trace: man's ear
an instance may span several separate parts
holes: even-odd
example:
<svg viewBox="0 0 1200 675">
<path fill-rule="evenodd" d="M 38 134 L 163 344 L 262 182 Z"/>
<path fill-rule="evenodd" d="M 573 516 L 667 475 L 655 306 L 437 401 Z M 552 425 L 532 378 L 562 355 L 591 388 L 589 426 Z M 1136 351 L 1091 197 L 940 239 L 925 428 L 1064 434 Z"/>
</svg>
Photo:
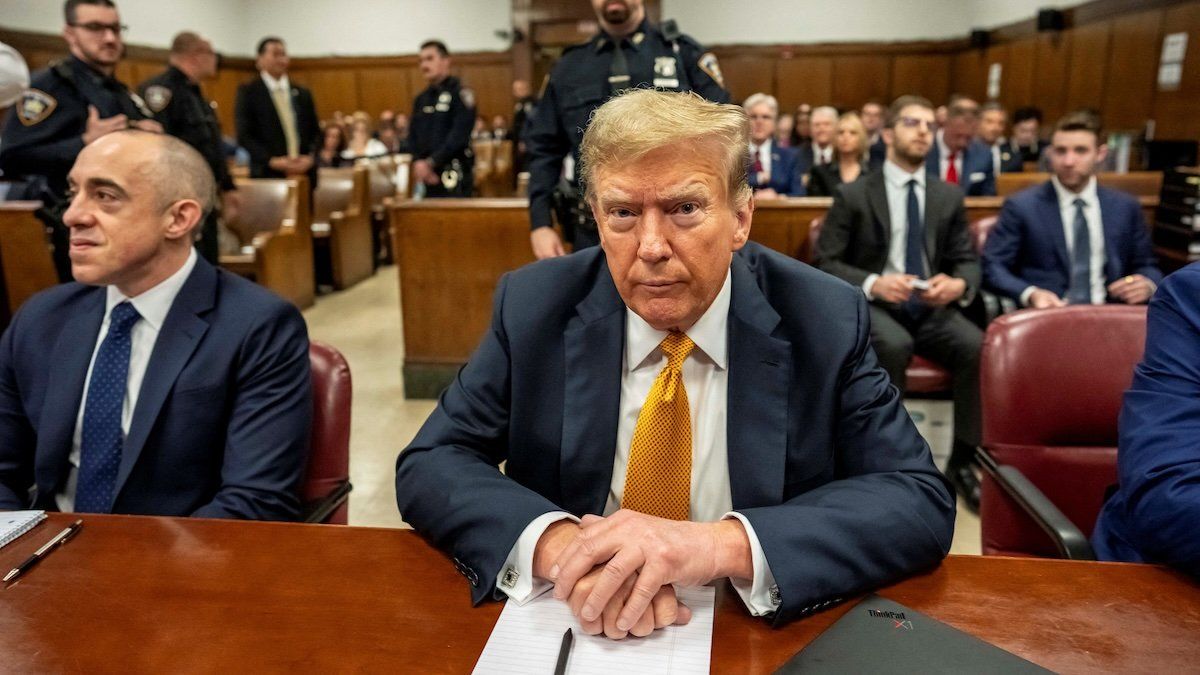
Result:
<svg viewBox="0 0 1200 675">
<path fill-rule="evenodd" d="M 204 215 L 202 207 L 198 201 L 190 199 L 178 200 L 170 206 L 164 217 L 168 219 L 164 233 L 167 239 L 173 240 L 189 236 L 195 231 Z"/>
<path fill-rule="evenodd" d="M 1109 149 L 1106 143 L 1102 143 L 1098 146 L 1096 159 L 1095 163 L 1098 167 L 1104 163 L 1108 155 Z"/>
<path fill-rule="evenodd" d="M 894 129 L 889 127 L 884 127 L 881 131 L 881 137 L 884 141 L 887 146 L 892 146 L 894 142 Z"/>
<path fill-rule="evenodd" d="M 755 199 L 752 193 L 746 200 L 745 204 L 734 212 L 736 223 L 733 239 L 732 251 L 740 250 L 748 240 L 755 206 Z"/>
</svg>

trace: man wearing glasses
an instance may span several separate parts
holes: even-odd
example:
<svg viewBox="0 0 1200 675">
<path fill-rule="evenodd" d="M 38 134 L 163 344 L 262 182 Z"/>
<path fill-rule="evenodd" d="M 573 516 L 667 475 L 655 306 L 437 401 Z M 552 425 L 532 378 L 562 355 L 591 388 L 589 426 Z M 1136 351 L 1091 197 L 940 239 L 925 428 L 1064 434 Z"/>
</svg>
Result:
<svg viewBox="0 0 1200 675">
<path fill-rule="evenodd" d="M 133 127 L 159 133 L 162 129 L 142 100 L 114 77 L 114 71 L 124 52 L 122 33 L 124 29 L 115 5 L 109 0 L 67 0 L 64 4 L 64 34 L 71 56 L 35 74 L 30 86 L 16 103 L 6 123 L 0 146 L 0 169 L 7 179 L 26 179 L 29 184 L 28 196 L 45 202 L 47 206 L 39 215 L 52 228 L 55 260 L 61 279 L 70 279 L 67 232 L 60 219 L 66 204 L 67 175 L 83 147 L 111 131 Z"/>
</svg>

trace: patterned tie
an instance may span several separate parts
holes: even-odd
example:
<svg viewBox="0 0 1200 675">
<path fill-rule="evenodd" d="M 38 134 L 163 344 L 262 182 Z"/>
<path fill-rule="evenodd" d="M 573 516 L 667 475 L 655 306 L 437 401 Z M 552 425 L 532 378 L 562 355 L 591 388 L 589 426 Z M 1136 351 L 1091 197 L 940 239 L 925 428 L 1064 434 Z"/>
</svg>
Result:
<svg viewBox="0 0 1200 675">
<path fill-rule="evenodd" d="M 959 184 L 959 178 L 956 166 L 957 152 L 955 151 L 949 156 L 946 174 L 946 182 L 957 185 Z"/>
<path fill-rule="evenodd" d="M 1069 304 L 1088 304 L 1092 303 L 1091 284 L 1091 254 L 1090 235 L 1084 209 L 1086 202 L 1082 198 L 1077 198 L 1073 202 L 1076 208 L 1073 226 L 1074 239 L 1071 266 L 1071 278 L 1067 299 Z"/>
<path fill-rule="evenodd" d="M 660 343 L 660 348 L 667 357 L 667 364 L 656 378 L 639 416 L 632 441 L 621 507 L 655 516 L 677 520 L 689 520 L 692 458 L 692 438 L 689 406 L 681 369 L 684 362 L 695 346 L 685 334 L 672 332 Z"/>
<path fill-rule="evenodd" d="M 131 350 L 131 329 L 141 317 L 130 302 L 122 302 L 111 309 L 109 330 L 97 353 L 87 391 L 81 436 L 81 454 L 76 493 L 75 512 L 110 513 L 113 504 L 115 483 L 120 463 L 124 437 L 121 424 Z"/>
<path fill-rule="evenodd" d="M 761 156 L 761 146 L 754 146 L 754 158 L 752 168 L 753 180 L 757 182 L 763 171 L 764 167 Z"/>
<path fill-rule="evenodd" d="M 272 99 L 284 133 L 288 157 L 299 157 L 299 142 L 290 95 L 287 89 L 282 86 L 277 86 L 272 89 Z"/>
<path fill-rule="evenodd" d="M 926 278 L 924 247 L 924 236 L 923 221 L 917 194 L 918 182 L 915 178 L 908 182 L 906 242 L 905 272 L 920 278 Z M 903 304 L 903 309 L 914 319 L 919 319 L 929 311 L 929 307 L 919 300 L 914 294 L 910 299 Z"/>
</svg>

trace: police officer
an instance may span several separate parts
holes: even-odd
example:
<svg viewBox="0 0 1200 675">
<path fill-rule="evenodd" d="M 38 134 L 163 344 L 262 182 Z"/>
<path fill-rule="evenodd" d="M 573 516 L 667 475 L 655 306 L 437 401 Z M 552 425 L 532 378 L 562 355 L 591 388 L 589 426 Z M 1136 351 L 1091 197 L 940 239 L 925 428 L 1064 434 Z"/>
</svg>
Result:
<svg viewBox="0 0 1200 675">
<path fill-rule="evenodd" d="M 115 6 L 110 0 L 66 0 L 64 7 L 66 25 L 63 31 L 71 56 L 33 75 L 30 88 L 23 93 L 8 118 L 0 144 L 0 169 L 7 179 L 21 178 L 32 183 L 28 197 L 41 199 L 47 204 L 38 214 L 50 229 L 56 266 L 62 279 L 71 279 L 67 229 L 61 224 L 61 215 L 66 206 L 67 176 L 78 154 L 85 145 L 112 131 L 133 127 L 160 133 L 162 129 L 142 100 L 113 76 L 124 50 L 121 35 L 124 29 Z"/>
<path fill-rule="evenodd" d="M 552 226 L 551 209 L 555 209 L 567 235 L 572 239 L 575 249 L 598 244 L 596 227 L 573 172 L 583 134 L 593 110 L 617 92 L 630 88 L 651 86 L 660 90 L 693 91 L 711 100 L 724 103 L 730 102 L 715 55 L 705 52 L 696 41 L 678 32 L 671 21 L 658 28 L 647 20 L 642 0 L 591 0 L 602 30 L 590 41 L 567 49 L 553 68 L 524 137 L 530 174 L 529 191 L 532 248 L 538 259 L 564 255 L 562 242 Z M 564 157 L 572 158 L 572 168 L 561 185 Z"/>
<path fill-rule="evenodd" d="M 168 70 L 143 83 L 139 88 L 142 97 L 166 132 L 183 140 L 200 152 L 212 171 L 222 195 L 220 214 L 226 218 L 234 218 L 238 205 L 236 187 L 230 175 L 224 153 L 220 125 L 212 105 L 202 94 L 199 81 L 216 76 L 218 58 L 210 42 L 193 32 L 185 31 L 175 36 L 171 45 Z M 219 263 L 218 228 L 218 214 L 215 210 L 210 213 L 201 227 L 197 250 L 206 260 L 215 265 Z"/>
<path fill-rule="evenodd" d="M 415 181 L 424 185 L 425 197 L 468 197 L 472 194 L 474 157 L 471 147 L 471 134 L 476 114 L 474 93 L 456 78 L 450 75 L 451 61 L 446 45 L 439 41 L 432 40 L 422 43 L 419 54 L 419 70 L 429 86 L 415 98 L 407 145 L 414 158 L 412 168 Z"/>
</svg>

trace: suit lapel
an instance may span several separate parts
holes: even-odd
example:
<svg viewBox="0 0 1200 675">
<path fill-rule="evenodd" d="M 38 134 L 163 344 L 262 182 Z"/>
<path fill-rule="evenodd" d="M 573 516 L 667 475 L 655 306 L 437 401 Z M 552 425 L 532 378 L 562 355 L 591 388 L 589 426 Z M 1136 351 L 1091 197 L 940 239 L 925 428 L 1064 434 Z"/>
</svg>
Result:
<svg viewBox="0 0 1200 675">
<path fill-rule="evenodd" d="M 729 365 L 727 400 L 727 457 L 733 508 L 738 509 L 781 503 L 783 499 L 787 448 L 788 405 L 792 362 L 790 343 L 770 336 L 781 319 L 764 297 L 751 270 L 740 256 L 733 257 L 730 316 L 728 321 Z"/>
<path fill-rule="evenodd" d="M 182 369 L 186 364 L 209 327 L 209 323 L 198 316 L 214 307 L 217 288 L 217 274 L 215 269 L 202 259 L 198 259 L 195 267 L 175 299 L 163 323 L 149 360 L 129 429 L 122 450 L 121 461 L 113 495 L 119 494 L 143 449 L 161 409 Z"/>
<path fill-rule="evenodd" d="M 35 456 L 35 474 L 49 479 L 37 483 L 43 488 L 56 489 L 60 482 L 60 474 L 67 465 L 87 372 L 104 317 L 106 293 L 105 288 L 95 288 L 80 301 L 80 308 L 70 330 L 64 330 L 57 339 L 49 363 L 55 364 L 56 375 L 48 383 L 38 427 L 39 431 Z"/>
<path fill-rule="evenodd" d="M 886 260 L 888 247 L 890 243 L 891 223 L 885 181 L 882 170 L 867 174 L 864 186 L 879 239 L 883 244 L 882 249 Z"/>
<path fill-rule="evenodd" d="M 569 511 L 578 515 L 603 512 L 611 484 L 620 404 L 625 308 L 608 273 L 603 256 L 598 255 L 599 270 L 592 291 L 576 308 L 577 314 L 569 323 L 564 335 L 565 383 L 560 461 L 561 504 Z"/>
<path fill-rule="evenodd" d="M 1104 269 L 1106 282 L 1110 283 L 1115 280 L 1117 276 L 1124 273 L 1124 269 L 1117 269 L 1113 266 L 1118 258 L 1114 253 L 1124 250 L 1119 241 L 1119 237 L 1117 211 L 1118 207 L 1106 189 L 1097 186 L 1097 196 L 1104 235 L 1105 252 L 1104 259 Z"/>
<path fill-rule="evenodd" d="M 923 219 L 924 241 L 925 252 L 930 265 L 930 276 L 937 274 L 940 262 L 938 241 L 940 235 L 939 226 L 944 220 L 939 217 L 943 205 L 942 194 L 942 185 L 937 181 L 931 181 L 926 176 L 926 189 Z"/>
<path fill-rule="evenodd" d="M 1041 199 L 1039 200 L 1041 211 L 1040 220 L 1048 230 L 1047 234 L 1054 246 L 1054 250 L 1060 264 L 1060 268 L 1066 271 L 1068 282 L 1070 278 L 1071 263 L 1064 232 L 1064 225 L 1057 195 L 1053 183 L 1048 181 L 1043 185 Z"/>
</svg>

